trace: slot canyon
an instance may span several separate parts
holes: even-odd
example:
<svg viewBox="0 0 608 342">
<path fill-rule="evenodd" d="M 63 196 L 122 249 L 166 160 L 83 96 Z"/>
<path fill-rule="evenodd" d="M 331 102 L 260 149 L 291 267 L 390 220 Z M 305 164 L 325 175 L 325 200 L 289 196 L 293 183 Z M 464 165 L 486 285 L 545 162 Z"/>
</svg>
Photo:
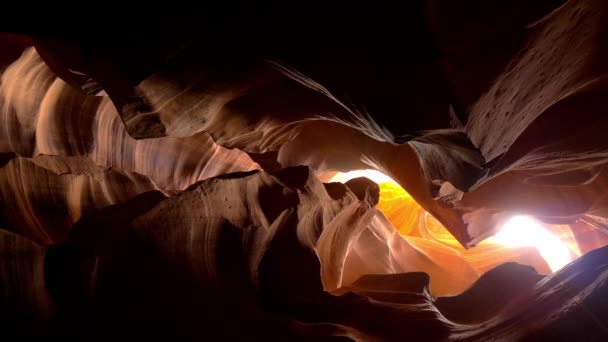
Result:
<svg viewBox="0 0 608 342">
<path fill-rule="evenodd" d="M 7 340 L 38 338 L 102 341 L 129 338 L 156 340 L 277 341 L 608 341 L 608 0 L 483 1 L 415 0 L 398 2 L 273 4 L 219 2 L 184 5 L 173 3 L 129 9 L 102 3 L 68 12 L 56 6 L 25 20 L 7 15 L 0 34 L 0 338 Z"/>
</svg>

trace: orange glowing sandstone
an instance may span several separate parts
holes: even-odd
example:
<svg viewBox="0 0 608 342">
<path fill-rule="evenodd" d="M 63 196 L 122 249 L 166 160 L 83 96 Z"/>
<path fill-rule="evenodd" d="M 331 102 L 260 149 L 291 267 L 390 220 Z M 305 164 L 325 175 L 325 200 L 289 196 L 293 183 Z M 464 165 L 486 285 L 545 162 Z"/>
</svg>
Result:
<svg viewBox="0 0 608 342">
<path fill-rule="evenodd" d="M 425 211 L 405 190 L 395 183 L 387 181 L 379 183 L 380 191 L 380 200 L 377 207 L 390 221 L 404 239 L 424 253 L 435 262 L 443 255 L 446 263 L 452 258 L 445 258 L 447 254 L 451 256 L 457 255 L 481 274 L 503 263 L 512 261 L 532 266 L 540 273 L 548 274 L 553 272 L 535 247 L 512 247 L 489 241 L 483 241 L 476 246 L 467 250 L 460 245 L 444 226 Z M 573 260 L 581 256 L 581 251 L 571 227 L 567 225 L 544 225 L 544 227 L 560 239 L 568 248 Z M 445 265 L 448 269 L 451 265 Z"/>
</svg>

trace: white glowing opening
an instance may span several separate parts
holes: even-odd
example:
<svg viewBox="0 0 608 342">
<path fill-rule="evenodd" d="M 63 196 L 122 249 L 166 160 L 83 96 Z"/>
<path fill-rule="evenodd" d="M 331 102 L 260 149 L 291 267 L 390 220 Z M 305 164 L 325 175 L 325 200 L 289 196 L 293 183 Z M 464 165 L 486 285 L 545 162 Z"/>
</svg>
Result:
<svg viewBox="0 0 608 342">
<path fill-rule="evenodd" d="M 572 261 L 572 258 L 568 248 L 560 239 L 542 226 L 539 222 L 532 218 L 527 216 L 514 216 L 506 222 L 503 225 L 495 235 L 487 239 L 487 241 L 514 248 L 519 247 L 529 247 L 536 248 L 541 256 L 547 263 L 550 269 L 554 272 L 560 269 Z M 339 172 L 330 179 L 330 182 L 339 182 L 344 183 L 352 179 L 360 177 L 365 177 L 373 181 L 378 184 L 388 182 L 398 185 L 392 178 L 376 170 L 367 169 L 365 170 L 357 170 L 343 173 Z"/>
<path fill-rule="evenodd" d="M 365 170 L 358 170 L 342 173 L 341 171 L 331 178 L 330 182 L 337 182 L 344 183 L 350 180 L 355 178 L 364 177 L 369 179 L 378 184 L 386 182 L 391 182 L 397 184 L 393 179 L 386 175 L 381 172 L 370 169 Z"/>
<path fill-rule="evenodd" d="M 507 221 L 500 229 L 498 233 L 487 240 L 510 247 L 534 247 L 545 260 L 552 271 L 555 272 L 572 261 L 571 256 L 567 247 L 560 239 L 547 230 L 540 224 L 532 218 L 525 216 L 515 216 Z"/>
</svg>

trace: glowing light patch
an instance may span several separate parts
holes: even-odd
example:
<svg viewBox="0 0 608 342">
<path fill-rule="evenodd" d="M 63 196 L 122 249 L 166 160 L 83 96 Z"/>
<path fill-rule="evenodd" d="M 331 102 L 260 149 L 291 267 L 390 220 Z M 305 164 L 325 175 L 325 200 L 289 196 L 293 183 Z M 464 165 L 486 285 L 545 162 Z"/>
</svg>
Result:
<svg viewBox="0 0 608 342">
<path fill-rule="evenodd" d="M 557 237 L 547 230 L 540 224 L 532 218 L 525 216 L 515 216 L 506 222 L 500 229 L 498 233 L 485 240 L 511 247 L 535 247 L 539 252 L 553 272 L 558 270 L 572 261 L 570 253 L 566 245 Z"/>
<path fill-rule="evenodd" d="M 351 179 L 359 177 L 365 177 L 373 181 L 379 185 L 380 194 L 379 202 L 376 207 L 385 215 L 399 233 L 403 235 L 409 234 L 417 227 L 418 221 L 419 213 L 425 211 L 398 183 L 388 176 L 378 171 L 369 170 L 358 170 L 345 173 L 338 173 L 329 181 L 334 182 L 346 182 Z"/>
<path fill-rule="evenodd" d="M 344 183 L 354 178 L 365 177 L 373 181 L 379 185 L 380 197 L 376 208 L 384 214 L 403 238 L 411 242 L 421 237 L 436 242 L 456 252 L 476 269 L 482 273 L 505 262 L 513 261 L 543 268 L 542 272 L 557 271 L 577 257 L 581 255 L 579 248 L 570 226 L 564 229 L 559 226 L 545 226 L 531 217 L 523 216 L 516 216 L 507 221 L 496 235 L 481 242 L 475 247 L 468 249 L 464 249 L 448 230 L 438 221 L 426 212 L 401 186 L 388 176 L 378 171 L 367 169 L 335 174 L 329 181 Z M 528 247 L 535 248 L 539 253 L 527 254 L 517 250 Z M 432 255 L 435 251 L 427 250 L 427 255 Z M 544 264 L 538 264 L 540 258 L 544 259 Z"/>
<path fill-rule="evenodd" d="M 393 184 L 398 185 L 393 179 L 386 175 L 378 171 L 369 169 L 367 170 L 357 170 L 344 173 L 338 173 L 333 177 L 331 178 L 330 182 L 337 182 L 344 183 L 352 179 L 361 177 L 365 177 L 379 184 L 382 183 L 389 182 Z"/>
</svg>

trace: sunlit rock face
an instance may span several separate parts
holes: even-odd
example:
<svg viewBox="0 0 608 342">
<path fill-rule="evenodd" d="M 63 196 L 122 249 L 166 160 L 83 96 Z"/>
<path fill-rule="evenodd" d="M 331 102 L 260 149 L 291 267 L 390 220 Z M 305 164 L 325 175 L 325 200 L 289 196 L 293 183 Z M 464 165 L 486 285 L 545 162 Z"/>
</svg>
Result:
<svg viewBox="0 0 608 342">
<path fill-rule="evenodd" d="M 430 215 L 402 188 L 393 180 L 376 170 L 359 170 L 333 175 L 330 180 L 345 183 L 356 177 L 364 177 L 377 183 L 379 188 L 379 200 L 377 208 L 387 220 L 377 220 L 386 226 L 392 225 L 400 236 L 395 238 L 405 245 L 409 245 L 409 254 L 394 258 L 398 260 L 408 260 L 404 264 L 392 262 L 388 264 L 371 266 L 373 264 L 363 259 L 379 259 L 369 248 L 365 251 L 370 256 L 361 256 L 362 252 L 355 247 L 344 268 L 353 270 L 352 281 L 365 274 L 377 273 L 425 272 L 431 276 L 430 290 L 433 295 L 450 295 L 460 293 L 473 284 L 481 275 L 506 262 L 515 262 L 533 267 L 539 274 L 550 274 L 557 271 L 588 251 L 608 243 L 608 236 L 599 230 L 589 227 L 583 228 L 582 224 L 574 225 L 556 225 L 546 224 L 527 216 L 519 216 L 507 213 L 496 234 L 473 247 L 465 249 L 442 224 Z M 591 247 L 584 237 L 591 231 L 596 231 Z M 369 267 L 361 268 L 361 261 Z M 362 242 L 367 237 L 361 236 Z M 397 249 L 393 248 L 393 255 Z"/>
<path fill-rule="evenodd" d="M 350 4 L 333 13 L 327 6 L 292 9 L 210 6 L 204 12 L 166 7 L 152 16 L 105 10 L 83 16 L 46 14 L 44 33 L 28 27 L 0 37 L 0 334 L 6 338 L 36 337 L 99 340 L 130 338 L 197 340 L 354 340 L 359 341 L 608 340 L 608 246 L 606 111 L 608 56 L 608 4 L 601 0 L 495 2 L 427 0 L 400 5 Z M 61 21 L 86 30 L 58 30 Z"/>
</svg>

